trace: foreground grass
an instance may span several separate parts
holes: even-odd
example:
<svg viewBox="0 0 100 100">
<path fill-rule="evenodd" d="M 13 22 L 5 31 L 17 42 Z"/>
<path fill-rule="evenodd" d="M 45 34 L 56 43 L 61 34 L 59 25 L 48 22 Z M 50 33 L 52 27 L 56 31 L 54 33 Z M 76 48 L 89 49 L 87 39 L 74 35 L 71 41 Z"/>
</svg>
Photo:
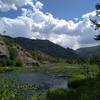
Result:
<svg viewBox="0 0 100 100">
<path fill-rule="evenodd" d="M 38 97 L 38 100 L 43 100 L 39 98 L 47 97 L 45 96 L 40 95 L 42 96 L 40 96 L 38 95 L 43 94 L 44 91 L 37 85 L 28 83 L 24 84 L 19 83 L 18 80 L 15 80 L 11 81 L 10 79 L 10 81 L 6 79 L 0 79 L 0 100 L 37 100 Z"/>
<path fill-rule="evenodd" d="M 31 87 L 32 91 L 36 90 L 35 91 L 29 100 L 100 100 L 100 75 L 96 75 L 98 74 L 98 67 L 95 65 L 74 65 L 63 63 L 57 63 L 55 64 L 48 64 L 42 65 L 38 67 L 34 66 L 34 67 L 0 67 L 0 71 L 3 72 L 15 71 L 24 72 L 30 71 L 28 72 L 38 72 L 47 73 L 51 75 L 57 76 L 61 76 L 61 77 L 65 76 L 69 76 L 70 78 L 70 80 L 68 82 L 68 89 L 63 89 L 49 90 L 46 95 L 38 96 L 40 95 L 34 96 L 34 94 L 38 88 L 34 88 L 32 85 L 28 85 L 31 86 L 33 87 Z M 22 98 L 20 99 L 26 100 L 27 96 L 26 90 L 28 90 L 29 86 L 24 84 L 18 87 L 18 83 L 16 84 L 16 82 L 7 82 L 0 80 L 0 82 L 4 82 L 3 85 L 0 86 L 0 100 L 12 100 L 10 99 L 19 100 L 20 96 Z M 16 86 L 17 88 L 18 89 L 12 89 L 14 88 L 11 88 Z M 37 92 L 39 92 L 38 90 Z M 27 88 L 24 88 L 25 87 Z"/>
<path fill-rule="evenodd" d="M 10 88 L 18 85 L 15 81 L 14 83 L 14 81 L 9 83 L 10 82 L 5 80 L 1 81 L 4 82 L 2 87 L 1 85 L 0 88 L 0 100 L 96 100 L 100 100 L 100 80 L 99 76 L 100 78 L 99 74 L 96 78 L 92 79 L 91 78 L 89 79 L 83 79 L 79 81 L 79 80 L 77 81 L 78 85 L 77 87 L 74 86 L 73 88 L 73 85 L 71 86 L 67 89 L 55 89 L 57 90 L 53 89 L 49 90 L 46 95 L 40 95 L 34 96 L 34 92 L 29 99 L 27 99 L 27 93 L 24 91 L 22 91 L 26 89 L 22 88 L 14 89 Z M 34 90 L 33 88 L 32 90 Z"/>
</svg>

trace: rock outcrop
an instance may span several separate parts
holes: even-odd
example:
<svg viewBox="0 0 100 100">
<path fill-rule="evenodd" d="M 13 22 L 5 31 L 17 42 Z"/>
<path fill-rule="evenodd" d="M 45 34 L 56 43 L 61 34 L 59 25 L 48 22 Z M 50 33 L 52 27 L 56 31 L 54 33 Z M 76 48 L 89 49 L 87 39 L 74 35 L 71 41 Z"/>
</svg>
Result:
<svg viewBox="0 0 100 100">
<path fill-rule="evenodd" d="M 2 41 L 0 41 L 0 58 L 6 57 L 4 58 L 9 58 L 9 51 L 6 44 Z"/>
<path fill-rule="evenodd" d="M 21 62 L 23 65 L 24 66 L 30 67 L 35 66 L 33 65 L 39 66 L 39 65 L 38 61 L 34 60 L 31 55 L 30 53 L 29 53 L 14 41 L 12 38 L 8 37 L 4 37 L 0 36 L 0 60 L 1 62 L 0 63 L 2 63 L 2 61 L 7 60 L 5 59 L 10 60 L 11 58 L 12 63 L 17 60 Z M 14 57 L 11 57 L 12 56 Z"/>
<path fill-rule="evenodd" d="M 18 55 L 18 60 L 19 58 L 24 65 L 25 66 L 30 66 L 30 67 L 35 65 L 39 66 L 39 65 L 38 61 L 34 60 L 32 57 L 27 51 L 23 50 L 19 50 Z"/>
</svg>

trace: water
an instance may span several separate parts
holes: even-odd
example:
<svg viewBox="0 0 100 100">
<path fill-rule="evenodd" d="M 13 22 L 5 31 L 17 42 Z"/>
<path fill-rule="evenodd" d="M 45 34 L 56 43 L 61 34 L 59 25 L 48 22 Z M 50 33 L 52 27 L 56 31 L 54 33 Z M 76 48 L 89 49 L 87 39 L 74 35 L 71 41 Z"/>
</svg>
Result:
<svg viewBox="0 0 100 100">
<path fill-rule="evenodd" d="M 25 87 L 25 84 L 32 84 L 34 86 L 38 86 L 41 88 L 38 90 L 33 91 L 31 87 L 29 88 L 26 89 L 28 90 L 21 89 L 22 90 L 23 90 L 25 95 L 26 95 L 27 100 L 31 100 L 31 98 L 33 95 L 36 96 L 41 95 L 45 95 L 48 90 L 50 89 L 65 88 L 63 89 L 67 88 L 67 77 L 60 77 L 62 76 L 58 77 L 55 77 L 51 75 L 49 75 L 42 73 L 25 72 L 24 72 L 10 72 L 6 73 L 0 73 L 0 79 L 5 79 L 10 81 L 14 80 L 18 80 L 18 84 L 21 84 L 18 86 L 22 86 L 24 85 Z M 21 98 L 20 96 L 20 100 L 22 100 Z M 12 87 L 12 82 L 11 85 Z M 20 89 L 19 90 L 17 91 L 20 91 Z"/>
<path fill-rule="evenodd" d="M 39 85 L 49 88 L 47 89 L 52 88 L 67 88 L 67 77 L 56 77 L 48 75 L 43 73 L 39 73 L 27 72 L 11 72 L 7 73 L 0 73 L 0 79 L 5 78 L 3 79 L 13 80 L 17 80 L 20 82 L 18 83 L 26 84 L 26 83 Z"/>
</svg>

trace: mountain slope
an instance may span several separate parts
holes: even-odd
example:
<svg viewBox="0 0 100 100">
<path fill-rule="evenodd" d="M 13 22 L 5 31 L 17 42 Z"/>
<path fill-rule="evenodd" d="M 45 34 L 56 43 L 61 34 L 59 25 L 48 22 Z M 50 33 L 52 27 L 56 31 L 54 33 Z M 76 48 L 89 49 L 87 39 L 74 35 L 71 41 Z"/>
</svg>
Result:
<svg viewBox="0 0 100 100">
<path fill-rule="evenodd" d="M 70 49 L 66 49 L 58 45 L 53 43 L 48 40 L 38 40 L 40 39 L 35 40 L 26 38 L 19 37 L 21 38 L 14 38 L 15 41 L 25 49 L 29 51 L 30 52 L 35 51 L 39 51 L 48 55 L 52 57 L 58 58 L 69 59 L 71 58 L 72 59 L 79 57 L 77 53 L 76 55 L 76 53 L 71 51 Z"/>
<path fill-rule="evenodd" d="M 5 36 L 0 36 L 0 65 L 2 66 L 6 66 L 4 65 L 8 66 L 12 65 L 13 66 L 22 66 L 20 65 L 28 66 L 32 66 L 37 64 L 38 66 L 38 62 L 32 58 L 31 54 L 29 53 L 19 45 L 11 38 L 6 36 L 4 37 Z"/>
<path fill-rule="evenodd" d="M 82 57 L 92 57 L 98 55 L 98 54 L 100 51 L 100 47 L 98 46 L 94 46 L 92 47 L 88 47 L 77 49 L 76 52 L 78 54 Z"/>
</svg>

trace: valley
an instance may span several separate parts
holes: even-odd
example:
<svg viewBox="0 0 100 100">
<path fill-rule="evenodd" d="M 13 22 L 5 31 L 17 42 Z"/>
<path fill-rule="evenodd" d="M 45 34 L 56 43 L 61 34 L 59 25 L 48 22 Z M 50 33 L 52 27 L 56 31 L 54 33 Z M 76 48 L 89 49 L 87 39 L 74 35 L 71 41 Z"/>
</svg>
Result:
<svg viewBox="0 0 100 100">
<path fill-rule="evenodd" d="M 46 100 L 46 96 L 48 96 L 49 91 L 51 96 L 52 90 L 57 91 L 55 90 L 64 91 L 70 89 L 70 87 L 73 87 L 73 83 L 75 84 L 79 81 L 86 80 L 90 78 L 93 79 L 98 75 L 99 71 L 97 63 L 97 57 L 98 51 L 93 49 L 94 52 L 96 52 L 95 59 L 94 56 L 82 56 L 81 55 L 84 50 L 84 54 L 86 51 L 86 55 L 89 54 L 89 53 L 87 53 L 87 49 L 83 48 L 76 50 L 76 51 L 69 48 L 66 49 L 47 40 L 35 40 L 24 38 L 13 38 L 6 36 L 0 36 L 0 85 L 0 89 L 4 91 L 2 95 L 1 93 L 1 99 L 3 95 L 7 96 L 4 98 L 7 99 L 6 97 L 10 97 L 14 98 L 18 97 L 19 99 L 24 98 L 24 99 L 28 98 L 28 100 L 36 100 L 31 98 L 41 98 L 38 100 L 44 99 L 42 100 Z M 92 53 L 88 48 L 88 52 L 92 55 Z M 25 45 L 25 44 L 29 44 L 30 45 Z M 63 89 L 64 90 L 59 90 L 59 89 Z M 12 93 L 12 95 L 10 94 L 8 93 Z M 11 96 L 13 95 L 14 97 Z"/>
<path fill-rule="evenodd" d="M 100 100 L 100 0 L 68 0 L 0 0 L 0 100 Z"/>
</svg>

